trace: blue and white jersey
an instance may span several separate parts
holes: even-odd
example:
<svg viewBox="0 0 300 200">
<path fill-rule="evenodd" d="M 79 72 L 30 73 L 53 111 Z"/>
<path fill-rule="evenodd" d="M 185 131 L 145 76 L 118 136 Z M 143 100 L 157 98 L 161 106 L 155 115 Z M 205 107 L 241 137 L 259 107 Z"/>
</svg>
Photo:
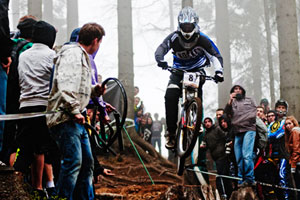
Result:
<svg viewBox="0 0 300 200">
<path fill-rule="evenodd" d="M 199 34 L 195 34 L 190 40 L 191 42 L 186 41 L 180 36 L 180 32 L 175 31 L 169 35 L 157 49 L 155 53 L 155 57 L 157 62 L 164 60 L 164 57 L 168 52 L 171 48 L 173 51 L 173 67 L 176 68 L 183 69 L 187 71 L 194 71 L 202 68 L 208 65 L 212 64 L 216 71 L 223 72 L 223 61 L 219 51 L 215 44 L 204 34 L 202 32 Z"/>
<path fill-rule="evenodd" d="M 278 139 L 282 137 L 283 135 L 284 137 L 285 130 L 284 128 L 285 120 L 284 118 L 283 120 L 279 121 L 272 122 L 268 128 L 268 138 L 271 139 Z"/>
</svg>

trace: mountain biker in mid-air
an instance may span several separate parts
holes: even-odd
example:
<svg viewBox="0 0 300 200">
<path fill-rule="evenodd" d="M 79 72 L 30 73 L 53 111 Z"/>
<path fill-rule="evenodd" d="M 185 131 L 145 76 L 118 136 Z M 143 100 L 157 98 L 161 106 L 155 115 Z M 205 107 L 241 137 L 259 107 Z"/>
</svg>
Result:
<svg viewBox="0 0 300 200">
<path fill-rule="evenodd" d="M 178 29 L 167 36 L 157 49 L 155 53 L 155 58 L 160 68 L 167 69 L 169 64 L 164 59 L 164 57 L 171 48 L 173 51 L 173 68 L 185 70 L 190 72 L 203 71 L 204 73 L 204 67 L 212 63 L 215 70 L 215 78 L 216 82 L 223 82 L 223 60 L 218 49 L 215 44 L 211 41 L 209 37 L 202 33 L 198 24 L 198 16 L 194 10 L 190 7 L 185 7 L 180 12 L 178 16 Z M 166 142 L 166 149 L 174 149 L 175 145 L 176 132 L 177 128 L 178 105 L 178 101 L 181 94 L 181 89 L 182 85 L 181 83 L 183 76 L 182 74 L 172 73 L 168 85 L 165 96 L 166 120 L 167 125 Z M 198 90 L 199 97 L 202 99 L 202 86 L 205 80 L 200 80 L 200 84 Z"/>
</svg>

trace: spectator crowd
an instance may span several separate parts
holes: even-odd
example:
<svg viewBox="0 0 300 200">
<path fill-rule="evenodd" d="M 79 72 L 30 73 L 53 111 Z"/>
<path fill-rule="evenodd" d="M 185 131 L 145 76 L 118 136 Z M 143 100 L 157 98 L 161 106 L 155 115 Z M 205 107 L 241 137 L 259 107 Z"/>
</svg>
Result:
<svg viewBox="0 0 300 200">
<path fill-rule="evenodd" d="M 93 182 L 96 182 L 99 174 L 108 175 L 114 175 L 111 170 L 103 168 L 98 161 L 87 131 L 84 126 L 85 122 L 90 122 L 93 115 L 94 102 L 99 102 L 98 109 L 102 113 L 96 121 L 102 120 L 106 123 L 110 121 L 108 114 L 110 105 L 106 103 L 99 97 L 104 93 L 105 89 L 98 81 L 99 76 L 94 60 L 105 33 L 103 27 L 96 23 L 88 23 L 73 31 L 69 41 L 56 51 L 53 50 L 57 31 L 54 26 L 31 15 L 26 15 L 20 19 L 17 27 L 19 31 L 10 33 L 8 18 L 8 1 L 2 0 L 0 6 L 1 22 L 0 34 L 1 38 L 0 97 L 0 114 L 18 114 L 18 117 L 31 113 L 40 114 L 29 118 L 25 117 L 18 120 L 0 121 L 0 170 L 14 170 L 23 174 L 27 183 L 31 186 L 32 199 L 94 199 L 94 193 Z M 48 111 L 48 115 L 42 114 Z"/>
<path fill-rule="evenodd" d="M 204 132 L 204 136 L 200 146 L 201 151 L 208 150 L 212 158 L 215 163 L 217 174 L 235 177 L 239 177 L 239 181 L 229 178 L 224 178 L 217 177 L 216 184 L 217 188 L 222 199 L 229 199 L 233 190 L 241 188 L 251 187 L 256 193 L 259 199 L 277 200 L 290 199 L 300 199 L 300 193 L 288 188 L 295 188 L 300 189 L 300 129 L 298 121 L 294 116 L 287 116 L 288 110 L 288 102 L 282 99 L 276 101 L 274 109 L 270 109 L 269 103 L 267 99 L 262 99 L 258 107 L 252 99 L 246 96 L 246 90 L 240 84 L 236 84 L 231 88 L 229 100 L 224 109 L 219 107 L 216 112 L 216 118 L 206 117 L 203 122 Z M 269 185 L 278 185 L 279 187 L 270 187 Z M 267 187 L 264 183 L 269 184 Z"/>
<path fill-rule="evenodd" d="M 164 124 L 164 117 L 159 120 L 159 116 L 158 113 L 154 113 L 154 121 L 151 114 L 151 113 L 148 112 L 144 113 L 145 107 L 142 100 L 138 97 L 139 89 L 136 85 L 135 89 L 134 106 L 134 115 L 135 127 L 136 131 L 138 134 L 140 136 L 146 141 L 151 144 L 156 148 L 156 144 L 161 155 L 161 134 L 163 130 Z"/>
</svg>

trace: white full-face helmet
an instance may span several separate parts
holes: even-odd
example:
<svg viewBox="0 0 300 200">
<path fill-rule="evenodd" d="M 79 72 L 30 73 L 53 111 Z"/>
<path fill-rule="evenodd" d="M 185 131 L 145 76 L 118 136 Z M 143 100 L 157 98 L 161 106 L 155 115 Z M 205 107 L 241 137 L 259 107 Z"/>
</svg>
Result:
<svg viewBox="0 0 300 200">
<path fill-rule="evenodd" d="M 195 33 L 199 31 L 198 29 L 199 29 L 198 25 L 199 18 L 195 11 L 191 7 L 187 6 L 189 7 L 184 7 L 180 12 L 178 16 L 178 29 L 181 33 L 185 40 L 190 40 L 194 34 Z"/>
</svg>

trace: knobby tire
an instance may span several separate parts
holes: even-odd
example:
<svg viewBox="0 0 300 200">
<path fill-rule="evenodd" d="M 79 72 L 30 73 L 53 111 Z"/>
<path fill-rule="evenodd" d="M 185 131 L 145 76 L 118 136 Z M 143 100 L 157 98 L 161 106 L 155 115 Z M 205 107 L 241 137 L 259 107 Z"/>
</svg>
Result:
<svg viewBox="0 0 300 200">
<path fill-rule="evenodd" d="M 184 158 L 188 157 L 194 148 L 196 142 L 198 137 L 201 126 L 202 120 L 202 103 L 200 98 L 196 97 L 195 97 L 186 105 L 185 106 L 184 111 L 186 114 L 186 123 L 183 125 L 187 125 L 194 128 L 192 129 L 187 127 L 183 127 L 180 122 L 178 130 L 177 141 L 177 154 L 180 158 Z"/>
</svg>

